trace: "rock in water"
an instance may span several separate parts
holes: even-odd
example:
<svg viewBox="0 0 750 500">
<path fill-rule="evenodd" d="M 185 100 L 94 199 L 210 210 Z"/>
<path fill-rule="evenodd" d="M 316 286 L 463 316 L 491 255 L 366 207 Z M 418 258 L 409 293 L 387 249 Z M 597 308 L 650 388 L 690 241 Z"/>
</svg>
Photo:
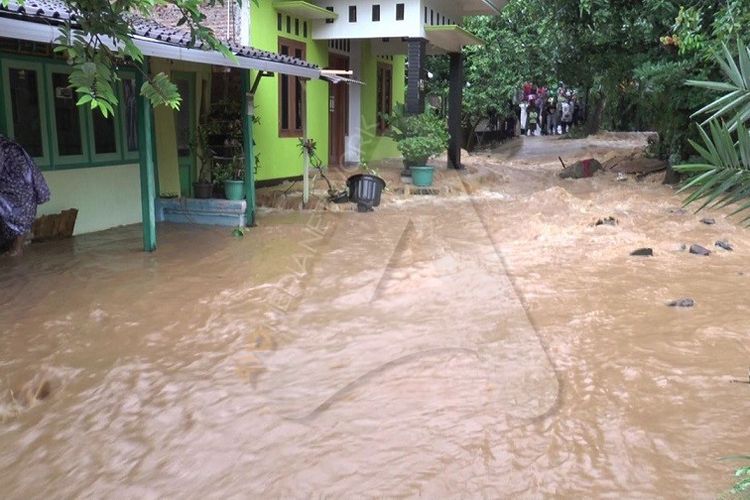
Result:
<svg viewBox="0 0 750 500">
<path fill-rule="evenodd" d="M 695 244 L 693 244 L 690 248 L 689 252 L 696 255 L 703 256 L 708 256 L 712 253 L 707 249 L 699 245 Z"/>
<path fill-rule="evenodd" d="M 612 226 L 616 226 L 618 224 L 618 220 L 611 216 L 596 221 L 595 226 L 608 225 Z"/>
<path fill-rule="evenodd" d="M 653 250 L 652 248 L 641 248 L 634 251 L 629 255 L 634 256 L 649 256 L 649 257 L 654 255 Z"/>
<path fill-rule="evenodd" d="M 672 301 L 667 304 L 669 307 L 682 308 L 690 308 L 695 306 L 695 301 L 691 298 L 683 298 L 676 300 Z"/>
<path fill-rule="evenodd" d="M 633 158 L 635 159 L 620 162 L 611 169 L 613 172 L 629 174 L 640 174 L 644 175 L 667 169 L 668 164 L 664 160 L 645 158 Z"/>
<path fill-rule="evenodd" d="M 715 247 L 721 248 L 727 251 L 733 251 L 733 246 L 728 241 L 724 240 L 720 240 L 715 243 Z"/>
<path fill-rule="evenodd" d="M 602 166 L 600 162 L 594 159 L 585 159 L 566 167 L 560 172 L 559 176 L 564 179 L 567 178 L 578 179 L 583 178 L 592 177 L 596 171 L 600 170 Z"/>
<path fill-rule="evenodd" d="M 715 219 L 711 218 L 705 218 L 701 220 L 701 222 L 707 225 L 713 225 L 716 223 Z"/>
</svg>

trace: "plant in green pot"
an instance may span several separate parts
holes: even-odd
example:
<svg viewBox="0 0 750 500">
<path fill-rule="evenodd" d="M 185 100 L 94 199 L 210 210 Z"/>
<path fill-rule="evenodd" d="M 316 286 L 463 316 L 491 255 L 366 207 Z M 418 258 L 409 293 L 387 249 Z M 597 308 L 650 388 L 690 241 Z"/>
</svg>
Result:
<svg viewBox="0 0 750 500">
<path fill-rule="evenodd" d="M 198 179 L 193 185 L 193 194 L 195 198 L 206 199 L 211 197 L 213 191 L 212 172 L 212 160 L 215 153 L 208 145 L 208 137 L 211 132 L 210 128 L 204 124 L 199 124 L 193 139 L 190 144 L 192 151 L 199 163 L 200 167 Z"/>
<path fill-rule="evenodd" d="M 244 166 L 244 158 L 236 156 L 234 156 L 229 163 L 229 177 L 223 180 L 225 196 L 229 200 L 241 200 L 245 197 L 244 184 L 244 175 L 245 171 Z"/>
<path fill-rule="evenodd" d="M 406 117 L 403 122 L 403 128 L 397 141 L 397 147 L 403 156 L 411 171 L 413 185 L 418 186 L 431 186 L 433 182 L 434 167 L 427 164 L 429 158 L 445 151 L 448 145 L 449 137 L 445 120 L 429 110 L 421 114 Z"/>
</svg>

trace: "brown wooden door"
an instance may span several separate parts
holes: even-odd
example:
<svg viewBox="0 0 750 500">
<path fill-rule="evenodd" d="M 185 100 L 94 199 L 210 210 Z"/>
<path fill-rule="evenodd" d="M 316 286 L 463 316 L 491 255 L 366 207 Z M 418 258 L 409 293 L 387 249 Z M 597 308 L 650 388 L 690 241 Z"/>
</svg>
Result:
<svg viewBox="0 0 750 500">
<path fill-rule="evenodd" d="M 329 165 L 334 166 L 340 166 L 344 165 L 345 159 L 345 139 L 348 127 L 348 85 L 344 83 L 329 84 Z M 337 54 L 329 54 L 329 69 L 348 69 L 348 58 Z"/>
</svg>

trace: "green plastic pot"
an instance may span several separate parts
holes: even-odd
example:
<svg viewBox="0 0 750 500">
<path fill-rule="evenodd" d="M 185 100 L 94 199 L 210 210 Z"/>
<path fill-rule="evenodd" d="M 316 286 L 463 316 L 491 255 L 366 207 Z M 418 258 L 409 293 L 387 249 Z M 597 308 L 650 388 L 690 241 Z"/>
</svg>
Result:
<svg viewBox="0 0 750 500">
<path fill-rule="evenodd" d="M 242 200 L 244 197 L 244 181 L 240 180 L 225 180 L 224 185 L 225 195 L 228 200 Z"/>
<path fill-rule="evenodd" d="M 434 167 L 430 166 L 410 166 L 412 181 L 413 185 L 423 187 L 427 187 L 432 185 L 433 181 Z"/>
</svg>

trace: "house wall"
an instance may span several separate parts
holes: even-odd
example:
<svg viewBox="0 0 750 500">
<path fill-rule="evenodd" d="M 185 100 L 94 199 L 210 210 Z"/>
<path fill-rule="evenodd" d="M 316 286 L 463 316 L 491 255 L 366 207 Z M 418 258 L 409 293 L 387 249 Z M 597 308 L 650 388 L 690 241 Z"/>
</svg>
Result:
<svg viewBox="0 0 750 500">
<path fill-rule="evenodd" d="M 394 106 L 398 104 L 403 104 L 405 95 L 405 55 L 396 55 L 386 59 L 372 54 L 372 45 L 368 40 L 361 44 L 362 55 L 361 60 L 361 78 L 365 84 L 361 90 L 361 117 L 360 121 L 361 137 L 361 152 L 363 160 L 369 162 L 390 158 L 397 158 L 401 156 L 394 141 L 385 135 L 377 135 L 377 64 L 379 60 L 393 65 L 392 97 Z"/>
<path fill-rule="evenodd" d="M 421 3 L 422 21 L 423 25 L 446 25 L 453 24 L 462 25 L 463 19 L 461 16 L 460 5 L 454 1 L 448 0 L 423 0 Z M 425 20 L 425 7 L 427 10 Z"/>
<path fill-rule="evenodd" d="M 38 207 L 38 215 L 53 214 L 73 207 L 79 209 L 75 229 L 75 234 L 80 234 L 107 229 L 115 226 L 138 223 L 142 220 L 141 207 L 139 165 L 122 165 L 43 172 L 52 194 L 51 201 Z"/>
<path fill-rule="evenodd" d="M 88 117 L 89 111 L 83 108 L 79 110 L 80 129 L 86 150 L 86 156 L 74 160 L 51 158 L 51 154 L 58 129 L 51 114 L 52 106 L 57 97 L 48 79 L 48 72 L 57 71 L 65 67 L 65 62 L 50 56 L 41 56 L 45 53 L 52 53 L 41 44 L 34 44 L 34 52 L 39 51 L 40 57 L 0 51 L 0 133 L 8 134 L 12 138 L 10 121 L 11 99 L 5 72 L 10 68 L 17 68 L 24 64 L 38 72 L 41 98 L 40 104 L 46 147 L 50 153 L 36 159 L 51 190 L 51 200 L 38 207 L 38 215 L 53 214 L 72 207 L 79 210 L 74 234 L 80 234 L 141 221 L 140 181 L 137 152 L 130 153 L 125 150 L 125 121 L 122 106 L 115 112 L 118 154 L 95 155 L 90 142 L 95 132 L 93 124 Z"/>
<path fill-rule="evenodd" d="M 154 109 L 154 119 L 156 154 L 159 194 L 169 194 L 180 193 L 180 181 L 177 151 L 177 144 L 175 120 L 175 112 L 170 108 L 161 106 Z M 210 88 L 211 76 L 211 67 L 206 65 L 155 58 L 151 58 L 150 63 L 150 69 L 153 74 L 163 72 L 171 76 L 176 72 L 187 73 L 195 75 L 195 90 L 192 104 L 195 110 L 194 117 L 196 123 L 201 110 L 206 104 L 202 96 L 207 95 L 206 89 Z M 192 178 L 197 180 L 199 165 L 195 164 Z"/>
<path fill-rule="evenodd" d="M 408 0 L 317 0 L 316 4 L 324 8 L 333 7 L 333 11 L 339 15 L 333 22 L 327 24 L 325 20 L 316 20 L 313 24 L 313 39 L 340 39 L 344 38 L 357 39 L 392 37 L 418 37 L 424 35 L 420 11 L 420 2 Z M 396 6 L 399 2 L 404 4 L 404 20 L 396 20 Z M 372 22 L 372 5 L 380 5 L 380 21 Z M 349 22 L 349 6 L 357 6 L 357 22 Z"/>
<path fill-rule="evenodd" d="M 254 138 L 260 163 L 258 167 L 256 179 L 260 181 L 265 180 L 298 176 L 302 174 L 303 166 L 296 137 L 279 137 L 279 76 L 274 73 L 274 77 L 262 77 L 255 96 L 255 110 L 260 122 L 254 126 Z M 321 67 L 328 66 L 328 49 L 326 41 L 313 41 L 310 20 L 299 19 L 299 34 L 295 34 L 295 19 L 290 17 L 291 33 L 286 31 L 286 14 L 282 14 L 282 30 L 277 29 L 277 13 L 272 3 L 261 1 L 258 6 L 251 2 L 251 46 L 278 53 L 278 41 L 280 37 L 306 43 L 306 60 Z M 316 141 L 318 156 L 326 161 L 328 155 L 328 83 L 321 80 L 313 80 L 306 83 L 307 135 Z M 308 22 L 307 37 L 303 36 L 303 22 Z M 252 80 L 256 77 L 256 72 L 252 72 Z"/>
</svg>

